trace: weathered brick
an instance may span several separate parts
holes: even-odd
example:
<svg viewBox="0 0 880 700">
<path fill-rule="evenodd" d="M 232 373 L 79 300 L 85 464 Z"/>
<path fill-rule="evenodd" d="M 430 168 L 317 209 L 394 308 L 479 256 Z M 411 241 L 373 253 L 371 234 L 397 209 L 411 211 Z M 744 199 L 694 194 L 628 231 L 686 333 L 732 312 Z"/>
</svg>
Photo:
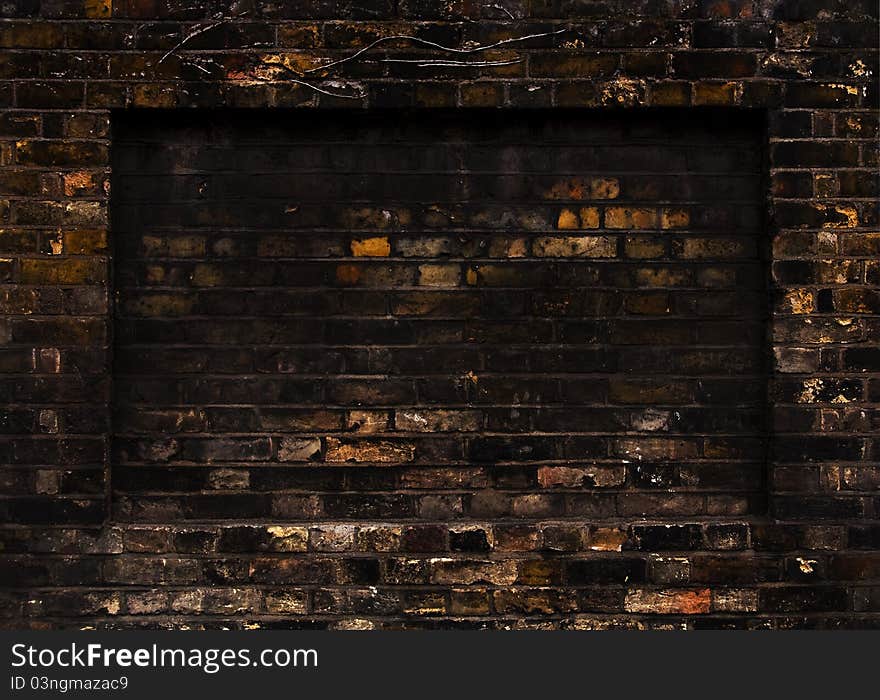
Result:
<svg viewBox="0 0 880 700">
<path fill-rule="evenodd" d="M 372 237 L 358 240 L 354 238 L 351 242 L 351 249 L 353 256 L 360 257 L 366 256 L 371 257 L 387 257 L 390 253 L 391 249 L 387 237 Z"/>
<path fill-rule="evenodd" d="M 607 207 L 604 214 L 605 227 L 612 229 L 648 229 L 655 228 L 657 224 L 657 212 L 650 209 L 638 208 Z"/>
<path fill-rule="evenodd" d="M 23 140 L 16 143 L 15 151 L 17 163 L 26 165 L 87 167 L 92 166 L 106 166 L 108 153 L 106 144 L 91 142 L 68 142 Z"/>
<path fill-rule="evenodd" d="M 591 236 L 573 237 L 544 237 L 536 238 L 533 243 L 533 254 L 537 257 L 570 257 L 603 258 L 616 256 L 617 243 L 615 238 L 606 236 Z"/>
<path fill-rule="evenodd" d="M 348 462 L 359 463 L 394 464 L 412 462 L 415 455 L 415 446 L 411 443 L 374 440 L 353 441 L 342 441 L 335 438 L 327 438 L 326 462 L 331 463 L 344 463 Z"/>
<path fill-rule="evenodd" d="M 684 589 L 680 590 L 670 589 L 657 590 L 645 589 L 636 589 L 626 594 L 625 609 L 630 612 L 646 614 L 682 614 L 686 615 L 703 614 L 710 612 L 711 598 L 711 591 L 707 589 Z"/>
<path fill-rule="evenodd" d="M 103 284 L 106 280 L 106 265 L 102 260 L 81 258 L 66 258 L 53 260 L 27 259 L 21 261 L 21 280 L 22 284 L 54 285 Z"/>
<path fill-rule="evenodd" d="M 284 462 L 307 462 L 320 458 L 321 448 L 321 441 L 317 438 L 285 438 L 280 441 L 278 448 L 278 459 Z"/>
<path fill-rule="evenodd" d="M 431 577 L 432 582 L 439 584 L 479 584 L 510 585 L 517 581 L 517 570 L 515 561 L 503 561 L 499 562 L 468 560 L 457 560 L 445 558 L 430 559 Z"/>
</svg>

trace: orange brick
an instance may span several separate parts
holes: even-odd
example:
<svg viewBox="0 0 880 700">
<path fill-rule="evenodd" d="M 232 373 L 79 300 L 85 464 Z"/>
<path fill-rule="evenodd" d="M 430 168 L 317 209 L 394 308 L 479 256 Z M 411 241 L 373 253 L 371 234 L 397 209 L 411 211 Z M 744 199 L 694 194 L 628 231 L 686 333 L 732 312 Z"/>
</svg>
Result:
<svg viewBox="0 0 880 700">
<path fill-rule="evenodd" d="M 585 199 L 590 189 L 586 181 L 582 178 L 570 178 L 555 183 L 545 195 L 545 199 L 560 200 L 578 200 Z"/>
<path fill-rule="evenodd" d="M 563 209 L 558 216 L 557 224 L 557 228 L 561 230 L 594 229 L 599 227 L 599 214 L 598 209 L 591 207 L 581 207 L 577 213 L 569 209 Z"/>
<path fill-rule="evenodd" d="M 657 213 L 654 209 L 619 207 L 610 207 L 605 210 L 605 227 L 612 229 L 650 229 L 657 227 Z"/>
<path fill-rule="evenodd" d="M 340 284 L 349 285 L 357 284 L 361 276 L 360 269 L 354 265 L 339 265 L 336 269 L 336 279 Z"/>
<path fill-rule="evenodd" d="M 385 257 L 390 256 L 391 248 L 387 237 L 374 237 L 358 240 L 354 238 L 351 242 L 351 250 L 353 255 L 357 257 Z"/>
<path fill-rule="evenodd" d="M 711 601 L 711 589 L 665 589 L 659 590 L 637 589 L 628 592 L 625 599 L 625 610 L 632 613 L 653 614 L 681 614 L 688 615 L 709 613 Z"/>
<path fill-rule="evenodd" d="M 109 19 L 112 15 L 112 0 L 85 0 L 84 4 L 85 16 L 91 19 Z"/>
</svg>

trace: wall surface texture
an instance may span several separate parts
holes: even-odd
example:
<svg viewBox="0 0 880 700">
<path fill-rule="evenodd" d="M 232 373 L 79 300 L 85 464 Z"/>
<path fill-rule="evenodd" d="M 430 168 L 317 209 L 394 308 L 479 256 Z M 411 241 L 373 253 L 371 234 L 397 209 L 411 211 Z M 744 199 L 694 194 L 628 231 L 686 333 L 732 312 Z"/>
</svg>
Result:
<svg viewBox="0 0 880 700">
<path fill-rule="evenodd" d="M 148 0 L 9 0 L 0 7 L 0 618 L 3 627 L 463 628 L 866 628 L 880 625 L 880 247 L 878 228 L 878 7 L 872 0 L 502 0 L 183 3 Z"/>
</svg>

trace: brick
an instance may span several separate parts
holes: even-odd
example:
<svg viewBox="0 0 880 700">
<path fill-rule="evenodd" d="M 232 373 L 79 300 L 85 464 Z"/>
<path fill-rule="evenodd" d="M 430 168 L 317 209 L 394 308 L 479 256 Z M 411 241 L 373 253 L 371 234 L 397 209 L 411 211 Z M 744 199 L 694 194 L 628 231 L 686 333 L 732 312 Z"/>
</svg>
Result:
<svg viewBox="0 0 880 700">
<path fill-rule="evenodd" d="M 494 608 L 500 613 L 505 614 L 533 615 L 538 614 L 546 615 L 563 612 L 570 612 L 577 609 L 577 602 L 573 593 L 550 589 L 503 589 L 493 591 Z"/>
<path fill-rule="evenodd" d="M 734 82 L 718 83 L 705 83 L 694 83 L 693 88 L 692 102 L 696 106 L 728 106 L 736 104 L 740 99 L 742 92 L 742 84 Z"/>
<path fill-rule="evenodd" d="M 33 48 L 48 49 L 60 47 L 63 43 L 63 26 L 57 23 L 42 21 L 30 21 L 28 22 L 12 22 L 5 25 L 0 33 L 0 46 L 7 48 L 22 48 L 29 49 Z"/>
<path fill-rule="evenodd" d="M 661 590 L 637 589 L 627 593 L 625 603 L 625 609 L 629 612 L 648 614 L 677 614 L 690 615 L 705 614 L 710 611 L 711 599 L 711 591 L 707 589 Z"/>
<path fill-rule="evenodd" d="M 418 283 L 420 286 L 435 287 L 455 287 L 460 284 L 461 270 L 460 266 L 453 264 L 448 265 L 427 264 L 418 266 Z"/>
<path fill-rule="evenodd" d="M 467 588 L 453 589 L 450 594 L 451 598 L 450 613 L 464 616 L 487 615 L 490 611 L 490 602 L 489 593 L 486 588 L 472 587 Z"/>
<path fill-rule="evenodd" d="M 654 106 L 678 107 L 690 105 L 691 99 L 691 88 L 689 83 L 682 81 L 659 81 L 650 85 L 649 89 L 650 101 Z"/>
<path fill-rule="evenodd" d="M 555 54 L 535 54 L 530 58 L 529 69 L 531 77 L 593 77 L 609 75 L 618 67 L 618 59 L 615 55 L 593 56 L 580 56 L 572 55 L 565 57 Z"/>
<path fill-rule="evenodd" d="M 556 181 L 543 195 L 545 199 L 554 200 L 583 200 L 589 198 L 591 189 L 590 183 L 587 179 L 580 177 Z"/>
<path fill-rule="evenodd" d="M 421 411 L 415 409 L 411 411 L 396 411 L 394 421 L 396 429 L 405 431 L 418 432 L 476 432 L 482 427 L 482 414 L 478 411 L 433 410 Z"/>
<path fill-rule="evenodd" d="M 87 255 L 103 253 L 107 248 L 107 231 L 103 229 L 80 229 L 74 230 L 64 231 L 62 239 L 64 251 L 68 254 L 77 255 Z"/>
<path fill-rule="evenodd" d="M 297 590 L 285 589 L 285 590 L 273 592 L 267 594 L 265 600 L 266 611 L 271 614 L 284 615 L 302 615 L 308 613 L 308 592 L 305 590 Z"/>
<path fill-rule="evenodd" d="M 102 261 L 93 259 L 67 258 L 69 259 L 50 260 L 30 259 L 21 261 L 21 282 L 25 284 L 60 285 L 95 284 L 102 284 L 106 279 L 106 265 Z"/>
<path fill-rule="evenodd" d="M 561 467 L 542 467 L 538 469 L 537 477 L 539 485 L 543 488 L 578 488 L 585 485 L 602 488 L 622 485 L 625 479 L 625 470 L 611 466 L 605 467 L 600 466 L 592 467 Z"/>
<path fill-rule="evenodd" d="M 687 259 L 706 258 L 739 258 L 747 256 L 750 252 L 746 249 L 749 243 L 738 239 L 704 238 L 690 237 L 680 241 L 674 241 L 672 245 L 673 254 Z"/>
<path fill-rule="evenodd" d="M 504 561 L 500 562 L 484 561 L 457 560 L 445 558 L 437 558 L 429 561 L 432 573 L 431 578 L 432 582 L 438 584 L 448 584 L 467 585 L 483 583 L 497 585 L 510 585 L 516 582 L 517 576 L 516 563 L 512 561 Z"/>
<path fill-rule="evenodd" d="M 835 84 L 806 83 L 796 82 L 786 92 L 786 105 L 794 107 L 823 107 L 857 105 L 859 89 L 855 85 Z"/>
<path fill-rule="evenodd" d="M 69 142 L 21 140 L 15 144 L 16 163 L 27 165 L 88 167 L 92 166 L 104 166 L 108 161 L 108 152 L 106 144 L 91 142 Z"/>
<path fill-rule="evenodd" d="M 722 589 L 712 591 L 712 599 L 711 606 L 713 612 L 738 613 L 746 612 L 751 613 L 757 612 L 758 608 L 758 592 L 754 589 Z"/>
<path fill-rule="evenodd" d="M 684 209 L 675 209 L 665 208 L 661 210 L 661 217 L 660 224 L 662 229 L 674 229 L 687 228 L 690 222 L 690 216 L 688 211 Z"/>
<path fill-rule="evenodd" d="M 757 64 L 755 54 L 751 53 L 725 52 L 679 52 L 673 55 L 672 70 L 675 76 L 686 79 L 719 77 L 730 78 L 749 77 L 755 75 Z"/>
<path fill-rule="evenodd" d="M 343 552 L 353 549 L 357 530 L 354 526 L 346 525 L 335 525 L 337 526 L 314 527 L 309 529 L 309 547 L 311 550 L 324 552 Z"/>
<path fill-rule="evenodd" d="M 544 237 L 536 238 L 533 243 L 533 254 L 538 257 L 571 257 L 604 258 L 616 256 L 617 241 L 613 238 L 605 236 L 586 236 L 576 237 L 571 236 L 567 237 Z"/>
<path fill-rule="evenodd" d="M 620 193 L 620 184 L 618 179 L 614 178 L 595 178 L 590 181 L 590 196 L 594 199 L 616 199 Z"/>
<path fill-rule="evenodd" d="M 380 441 L 376 440 L 352 442 L 344 442 L 334 438 L 327 438 L 327 444 L 326 461 L 330 463 L 343 463 L 347 462 L 362 463 L 393 464 L 411 462 L 415 456 L 415 447 L 412 443 Z"/>
<path fill-rule="evenodd" d="M 597 556 L 587 559 L 569 560 L 566 565 L 566 578 L 569 583 L 576 585 L 614 584 L 635 583 L 644 581 L 646 568 L 644 559 L 638 557 Z"/>
<path fill-rule="evenodd" d="M 307 438 L 303 439 L 291 438 L 283 438 L 280 442 L 278 448 L 278 459 L 284 462 L 306 462 L 315 460 L 320 458 L 321 450 L 321 441 L 317 438 Z"/>
<path fill-rule="evenodd" d="M 470 83 L 461 85 L 460 89 L 461 93 L 461 102 L 463 106 L 474 107 L 492 107 L 504 101 L 504 89 L 502 84 L 487 82 L 482 83 Z"/>
<path fill-rule="evenodd" d="M 627 532 L 621 529 L 604 527 L 598 527 L 589 531 L 587 548 L 594 551 L 615 552 L 622 551 L 624 546 L 629 540 Z"/>
<path fill-rule="evenodd" d="M 356 257 L 386 257 L 390 254 L 391 248 L 387 237 L 375 237 L 358 240 L 354 239 L 351 242 L 351 248 L 352 254 Z"/>
</svg>

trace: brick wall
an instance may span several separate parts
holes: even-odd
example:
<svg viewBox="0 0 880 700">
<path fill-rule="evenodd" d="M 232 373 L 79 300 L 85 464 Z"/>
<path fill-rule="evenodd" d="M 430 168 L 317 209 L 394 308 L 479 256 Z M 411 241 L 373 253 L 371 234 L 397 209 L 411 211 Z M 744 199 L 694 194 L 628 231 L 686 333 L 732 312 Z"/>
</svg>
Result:
<svg viewBox="0 0 880 700">
<path fill-rule="evenodd" d="M 293 7 L 219 3 L 204 11 L 156 2 L 9 2 L 0 9 L 0 218 L 0 442 L 4 626 L 521 627 L 870 627 L 880 612 L 878 421 L 877 9 L 872 2 L 704 2 L 298 3 Z M 321 67 L 396 34 L 344 63 Z"/>
</svg>

